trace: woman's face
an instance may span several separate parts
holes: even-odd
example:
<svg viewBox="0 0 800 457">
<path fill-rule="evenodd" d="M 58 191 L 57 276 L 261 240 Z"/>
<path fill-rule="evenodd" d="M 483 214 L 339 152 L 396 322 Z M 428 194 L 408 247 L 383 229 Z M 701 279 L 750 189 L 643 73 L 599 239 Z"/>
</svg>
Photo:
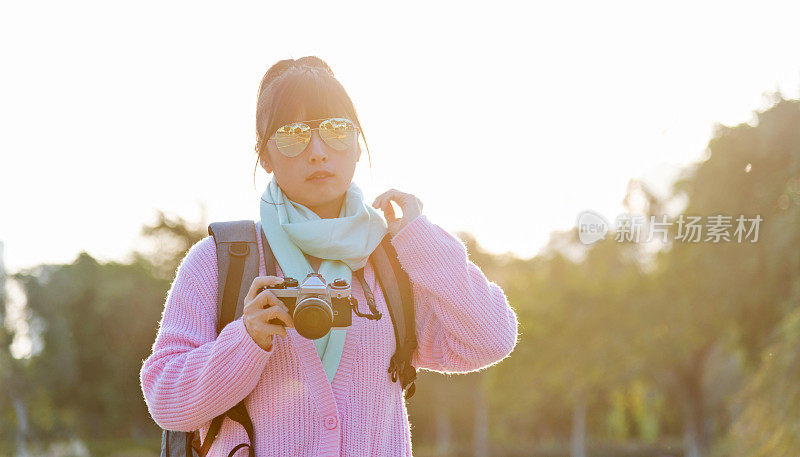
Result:
<svg viewBox="0 0 800 457">
<path fill-rule="evenodd" d="M 267 142 L 267 157 L 261 160 L 262 166 L 269 173 L 273 173 L 277 183 L 289 199 L 312 209 L 332 204 L 343 196 L 350 186 L 361 151 L 360 145 L 341 151 L 332 148 L 325 143 L 319 135 L 318 130 L 313 130 L 310 141 L 302 153 L 294 157 L 286 157 L 278 150 L 274 138 Z M 311 175 L 319 172 L 326 172 L 333 175 L 325 178 L 312 178 Z M 307 120 L 302 112 L 301 117 L 292 121 L 302 121 Z M 309 123 L 313 129 L 318 126 L 318 122 Z"/>
</svg>

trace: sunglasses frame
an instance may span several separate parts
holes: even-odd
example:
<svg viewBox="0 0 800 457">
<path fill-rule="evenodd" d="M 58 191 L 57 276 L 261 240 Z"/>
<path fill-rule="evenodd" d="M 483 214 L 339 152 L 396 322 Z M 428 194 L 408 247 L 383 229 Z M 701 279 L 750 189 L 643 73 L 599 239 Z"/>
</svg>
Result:
<svg viewBox="0 0 800 457">
<path fill-rule="evenodd" d="M 303 124 L 309 127 L 309 132 L 313 132 L 315 130 L 319 130 L 319 126 L 325 121 L 336 119 L 345 119 L 350 122 L 355 130 L 356 137 L 360 131 L 359 126 L 355 122 L 348 118 L 344 117 L 328 117 L 326 118 L 316 119 L 297 121 L 288 123 L 283 125 L 276 129 L 276 133 L 281 129 L 287 126 L 295 124 Z M 287 155 L 280 150 L 280 148 L 277 148 L 284 156 L 289 157 L 295 157 L 300 155 L 305 150 L 305 146 L 297 155 L 291 156 Z M 311 126 L 306 123 L 311 122 L 315 121 L 320 121 L 317 126 L 312 128 Z M 275 139 L 277 140 L 277 137 L 274 135 L 267 139 L 267 141 Z M 328 144 L 322 136 L 321 137 L 326 144 Z M 310 143 L 310 137 L 309 140 Z"/>
</svg>

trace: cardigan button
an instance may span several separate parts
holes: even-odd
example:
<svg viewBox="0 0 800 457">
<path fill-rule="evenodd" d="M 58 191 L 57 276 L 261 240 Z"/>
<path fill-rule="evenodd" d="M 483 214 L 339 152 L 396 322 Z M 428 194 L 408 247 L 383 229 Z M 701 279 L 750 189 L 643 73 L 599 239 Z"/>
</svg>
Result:
<svg viewBox="0 0 800 457">
<path fill-rule="evenodd" d="M 331 430 L 336 428 L 338 424 L 338 420 L 336 416 L 334 415 L 328 415 L 330 416 L 326 416 L 324 420 L 324 424 L 327 429 Z"/>
</svg>

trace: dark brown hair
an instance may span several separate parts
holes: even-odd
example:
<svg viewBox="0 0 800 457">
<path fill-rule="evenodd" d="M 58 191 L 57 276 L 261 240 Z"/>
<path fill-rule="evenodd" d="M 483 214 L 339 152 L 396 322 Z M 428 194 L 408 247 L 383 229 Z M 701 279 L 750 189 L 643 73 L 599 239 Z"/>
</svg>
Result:
<svg viewBox="0 0 800 457">
<path fill-rule="evenodd" d="M 256 148 L 257 160 L 254 172 L 254 187 L 255 185 L 255 172 L 261 160 L 267 153 L 267 141 L 280 126 L 296 120 L 300 112 L 304 111 L 308 119 L 320 119 L 328 117 L 345 117 L 351 119 L 358 128 L 365 143 L 371 169 L 371 160 L 368 147 L 353 103 L 344 88 L 336 78 L 327 63 L 315 56 L 307 56 L 299 59 L 290 59 L 280 60 L 270 67 L 262 79 L 257 96 L 256 123 Z"/>
</svg>

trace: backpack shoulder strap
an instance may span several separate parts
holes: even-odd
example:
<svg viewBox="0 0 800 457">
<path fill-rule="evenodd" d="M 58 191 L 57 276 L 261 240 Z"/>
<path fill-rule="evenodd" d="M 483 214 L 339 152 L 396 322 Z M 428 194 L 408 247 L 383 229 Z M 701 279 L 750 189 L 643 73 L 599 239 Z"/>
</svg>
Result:
<svg viewBox="0 0 800 457">
<path fill-rule="evenodd" d="M 388 372 L 392 374 L 392 381 L 396 382 L 399 376 L 403 390 L 407 389 L 405 398 L 411 398 L 415 391 L 416 368 L 411 365 L 412 353 L 417 347 L 417 341 L 415 331 L 415 313 L 413 292 L 410 279 L 407 273 L 402 269 L 395 249 L 391 243 L 392 234 L 387 234 L 370 257 L 383 293 L 392 319 L 396 340 L 396 351 L 392 358 Z"/>
<path fill-rule="evenodd" d="M 217 334 L 227 325 L 242 314 L 245 298 L 253 281 L 258 274 L 259 264 L 259 255 L 254 222 L 250 220 L 214 222 L 208 226 L 208 233 L 213 236 L 216 245 L 218 277 L 217 322 Z"/>
<path fill-rule="evenodd" d="M 264 233 L 262 229 L 260 234 L 261 238 L 261 241 L 265 263 L 266 276 L 277 276 L 276 264 L 276 260 L 274 254 Z"/>
<path fill-rule="evenodd" d="M 251 220 L 239 220 L 209 223 L 208 232 L 215 240 L 217 256 L 218 282 L 217 317 L 217 335 L 228 324 L 243 314 L 244 300 L 254 279 L 259 275 L 259 256 L 255 223 Z M 253 425 L 245 406 L 244 399 L 228 411 L 213 419 L 204 443 L 200 444 L 199 433 L 196 433 L 192 445 L 201 457 L 206 455 L 220 430 L 226 416 L 245 427 L 250 443 L 238 445 L 231 454 L 243 446 L 248 446 L 249 457 L 255 457 L 255 437 Z"/>
</svg>

